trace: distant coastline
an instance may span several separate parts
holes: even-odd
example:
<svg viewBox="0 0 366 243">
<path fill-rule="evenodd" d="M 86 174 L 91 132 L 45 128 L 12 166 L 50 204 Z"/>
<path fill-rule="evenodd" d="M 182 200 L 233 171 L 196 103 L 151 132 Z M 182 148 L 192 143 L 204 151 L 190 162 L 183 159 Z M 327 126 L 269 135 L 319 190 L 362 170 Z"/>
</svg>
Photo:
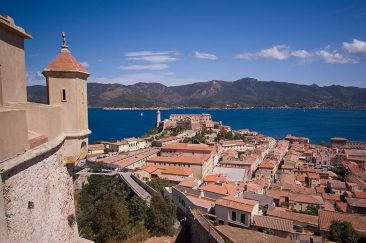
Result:
<svg viewBox="0 0 366 243">
<path fill-rule="evenodd" d="M 316 109 L 323 110 L 327 109 L 338 110 L 366 110 L 366 108 L 358 107 L 353 108 L 349 107 L 348 108 L 340 107 L 239 107 L 235 108 L 205 107 L 88 107 L 93 109 L 114 110 L 184 110 L 191 109 L 196 110 L 194 109 L 219 110 L 239 110 L 260 109 L 293 109 L 314 110 L 318 110 Z"/>
<path fill-rule="evenodd" d="M 348 87 L 334 85 L 321 87 L 317 85 L 302 85 L 283 82 L 267 81 L 261 81 L 251 78 L 244 78 L 236 81 L 218 81 L 216 80 L 177 86 L 168 86 L 158 83 L 137 83 L 132 85 L 114 84 L 88 83 L 88 103 L 90 107 L 97 107 L 109 109 L 153 109 L 160 107 L 170 109 L 197 109 L 201 108 L 210 109 L 248 109 L 256 107 L 261 108 L 304 108 L 308 109 L 313 108 L 338 108 L 353 109 L 366 108 L 366 88 Z M 45 86 L 27 86 L 28 101 L 35 102 L 47 103 L 47 94 Z"/>
</svg>

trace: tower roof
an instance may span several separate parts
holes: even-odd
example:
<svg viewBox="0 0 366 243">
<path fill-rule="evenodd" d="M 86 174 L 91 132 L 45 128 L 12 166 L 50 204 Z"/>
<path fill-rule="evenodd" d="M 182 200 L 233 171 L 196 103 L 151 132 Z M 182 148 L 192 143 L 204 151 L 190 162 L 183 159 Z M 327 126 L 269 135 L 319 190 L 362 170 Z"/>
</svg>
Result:
<svg viewBox="0 0 366 243">
<path fill-rule="evenodd" d="M 68 49 L 68 47 L 66 44 L 66 40 L 64 32 L 62 35 L 63 39 L 63 42 L 61 50 L 58 54 L 53 60 L 44 70 L 45 71 L 51 71 L 72 72 L 78 72 L 87 74 L 91 74 L 84 68 L 86 67 L 83 66 L 73 57 Z"/>
</svg>

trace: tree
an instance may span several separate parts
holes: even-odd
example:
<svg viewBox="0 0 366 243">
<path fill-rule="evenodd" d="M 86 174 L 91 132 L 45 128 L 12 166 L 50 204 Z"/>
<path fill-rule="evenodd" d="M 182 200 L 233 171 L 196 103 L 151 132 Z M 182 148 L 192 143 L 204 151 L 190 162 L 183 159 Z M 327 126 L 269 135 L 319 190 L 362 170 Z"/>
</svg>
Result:
<svg viewBox="0 0 366 243">
<path fill-rule="evenodd" d="M 342 221 L 333 221 L 329 229 L 329 234 L 328 239 L 332 241 L 344 243 L 356 243 L 358 239 L 357 233 L 355 231 L 351 223 L 350 222 Z"/>
<path fill-rule="evenodd" d="M 317 216 L 318 214 L 319 206 L 312 205 L 308 205 L 305 212 L 306 214 L 315 215 Z"/>
<path fill-rule="evenodd" d="M 127 196 L 127 194 L 123 185 L 119 180 L 117 176 L 91 175 L 88 179 L 88 183 L 81 190 L 80 194 L 76 195 L 77 201 L 77 220 L 80 233 L 83 237 L 99 242 L 115 242 L 116 240 L 125 239 L 129 234 L 129 228 L 125 228 L 124 226 L 128 225 L 128 219 L 129 215 L 125 200 Z M 116 233 L 116 230 L 121 231 Z M 112 229 L 108 227 L 114 227 Z"/>
<path fill-rule="evenodd" d="M 143 221 L 145 218 L 148 208 L 145 202 L 140 198 L 136 196 L 133 196 L 128 203 L 129 213 L 129 217 L 131 221 L 132 222 L 134 223 L 138 221 Z"/>
<path fill-rule="evenodd" d="M 322 146 L 327 146 L 326 142 L 324 141 L 320 141 L 319 145 Z"/>
<path fill-rule="evenodd" d="M 105 148 L 104 151 L 104 153 L 108 153 L 113 152 L 113 150 L 109 148 Z"/>
<path fill-rule="evenodd" d="M 154 194 L 151 199 L 150 206 L 147 213 L 147 217 L 145 221 L 145 227 L 154 235 L 160 236 L 161 235 L 171 235 L 175 232 L 173 226 L 175 221 L 176 215 L 176 209 L 174 204 L 170 200 L 166 199 L 160 194 Z"/>
<path fill-rule="evenodd" d="M 172 185 L 171 184 L 168 180 L 159 178 L 153 178 L 151 181 L 147 182 L 148 185 L 158 192 L 163 193 L 163 189 L 164 187 L 168 187 Z"/>
<path fill-rule="evenodd" d="M 129 226 L 128 222 L 129 220 L 129 216 L 128 209 L 122 201 L 118 200 L 116 196 L 112 194 L 107 194 L 107 196 L 103 198 L 99 206 L 95 208 L 95 218 L 93 226 L 95 234 L 95 242 L 115 242 L 120 241 L 126 239 L 129 235 Z"/>
<path fill-rule="evenodd" d="M 100 173 L 102 172 L 102 168 L 103 170 L 105 167 L 103 163 L 101 162 L 96 162 L 92 167 L 91 169 L 92 173 Z"/>
</svg>

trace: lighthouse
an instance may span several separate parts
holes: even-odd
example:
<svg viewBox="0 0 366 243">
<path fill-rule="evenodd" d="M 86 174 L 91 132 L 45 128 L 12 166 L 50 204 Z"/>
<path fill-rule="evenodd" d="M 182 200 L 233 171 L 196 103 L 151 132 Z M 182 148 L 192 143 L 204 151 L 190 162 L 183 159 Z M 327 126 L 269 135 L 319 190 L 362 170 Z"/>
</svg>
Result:
<svg viewBox="0 0 366 243">
<path fill-rule="evenodd" d="M 157 110 L 156 115 L 156 127 L 159 127 L 161 120 L 161 114 L 160 110 Z"/>
</svg>

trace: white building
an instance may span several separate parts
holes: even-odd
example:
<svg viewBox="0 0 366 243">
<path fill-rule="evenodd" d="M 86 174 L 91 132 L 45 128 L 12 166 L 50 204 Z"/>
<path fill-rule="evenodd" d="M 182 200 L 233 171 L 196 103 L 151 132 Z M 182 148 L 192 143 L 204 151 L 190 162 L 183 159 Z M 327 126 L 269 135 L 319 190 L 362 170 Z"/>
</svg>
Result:
<svg viewBox="0 0 366 243">
<path fill-rule="evenodd" d="M 103 142 L 107 148 L 111 149 L 114 152 L 120 152 L 118 153 L 125 152 L 129 152 L 134 151 L 148 147 L 148 143 L 143 139 L 133 138 L 128 138 L 123 140 L 115 142 Z"/>
<path fill-rule="evenodd" d="M 254 200 L 245 199 L 229 196 L 223 197 L 216 200 L 215 205 L 215 209 L 216 219 L 217 223 L 222 224 L 228 224 L 234 226 L 246 227 L 250 227 L 250 226 L 253 221 L 254 215 L 259 215 L 259 203 Z"/>
</svg>

